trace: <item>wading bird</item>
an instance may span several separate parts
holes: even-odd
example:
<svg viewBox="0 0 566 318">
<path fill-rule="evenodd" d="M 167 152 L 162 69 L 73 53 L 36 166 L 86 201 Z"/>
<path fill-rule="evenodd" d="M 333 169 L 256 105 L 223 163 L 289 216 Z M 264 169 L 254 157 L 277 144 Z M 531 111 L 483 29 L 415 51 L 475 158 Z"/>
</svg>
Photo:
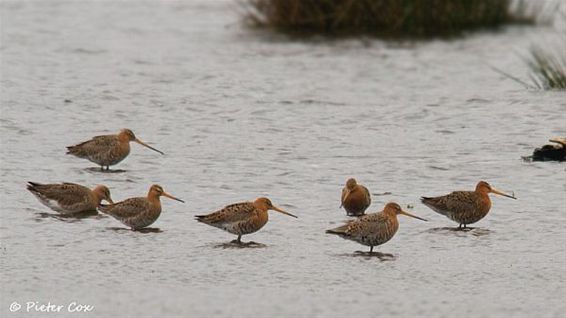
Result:
<svg viewBox="0 0 566 318">
<path fill-rule="evenodd" d="M 144 146 L 163 155 L 164 153 L 150 146 L 138 139 L 130 129 L 123 129 L 116 135 L 105 135 L 93 137 L 92 139 L 73 146 L 66 147 L 68 150 L 67 154 L 71 154 L 77 157 L 86 159 L 101 166 L 101 170 L 104 170 L 105 166 L 107 171 L 111 165 L 115 165 L 125 159 L 128 155 L 130 151 L 130 147 L 129 143 L 132 141 Z"/>
<path fill-rule="evenodd" d="M 354 178 L 347 179 L 347 181 L 345 186 L 342 191 L 341 200 L 341 205 L 347 212 L 347 216 L 358 216 L 363 215 L 366 209 L 370 206 L 371 202 L 371 196 L 369 190 L 364 186 L 358 183 Z"/>
<path fill-rule="evenodd" d="M 101 212 L 110 215 L 133 230 L 138 230 L 148 226 L 155 222 L 160 215 L 162 210 L 161 206 L 160 197 L 164 196 L 184 203 L 184 201 L 173 196 L 164 191 L 162 187 L 158 185 L 152 185 L 149 190 L 147 197 L 142 197 L 130 198 L 117 203 L 106 205 L 100 205 L 99 210 Z"/>
<path fill-rule="evenodd" d="M 261 229 L 268 221 L 268 210 L 273 210 L 289 216 L 297 218 L 298 217 L 281 209 L 273 205 L 271 201 L 267 198 L 262 197 L 257 199 L 253 202 L 242 202 L 229 205 L 218 211 L 205 215 L 199 215 L 195 216 L 196 220 L 203 223 L 222 229 L 233 234 L 238 235 L 237 239 L 232 242 L 240 244 L 242 235 L 253 233 Z"/>
<path fill-rule="evenodd" d="M 517 199 L 514 196 L 506 194 L 492 187 L 486 181 L 480 181 L 476 186 L 475 191 L 456 191 L 444 196 L 432 197 L 422 197 L 421 202 L 436 212 L 445 216 L 459 224 L 458 229 L 465 228 L 467 224 L 472 224 L 480 220 L 486 216 L 491 208 L 491 202 L 488 194 L 492 193 L 514 199 Z"/>
<path fill-rule="evenodd" d="M 383 244 L 390 240 L 398 230 L 399 224 L 397 217 L 400 214 L 412 217 L 420 220 L 427 221 L 427 220 L 411 214 L 402 210 L 398 203 L 390 202 L 384 208 L 381 212 L 366 214 L 354 220 L 348 221 L 345 225 L 332 229 L 326 231 L 325 233 L 337 235 L 345 239 L 354 241 L 366 246 L 370 246 L 370 253 L 373 253 L 373 247 Z"/>
<path fill-rule="evenodd" d="M 32 182 L 28 182 L 27 189 L 43 204 L 53 210 L 61 214 L 71 214 L 85 212 L 95 212 L 102 200 L 113 203 L 111 198 L 109 189 L 105 186 L 99 185 L 92 190 L 84 186 L 72 183 L 50 184 L 43 184 Z"/>
</svg>

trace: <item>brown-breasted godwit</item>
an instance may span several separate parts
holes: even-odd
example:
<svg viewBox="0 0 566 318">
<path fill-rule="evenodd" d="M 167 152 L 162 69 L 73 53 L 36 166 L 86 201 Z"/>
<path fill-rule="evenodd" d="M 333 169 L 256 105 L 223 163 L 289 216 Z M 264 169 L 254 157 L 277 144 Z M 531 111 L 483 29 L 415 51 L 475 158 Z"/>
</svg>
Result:
<svg viewBox="0 0 566 318">
<path fill-rule="evenodd" d="M 422 197 L 421 202 L 436 212 L 445 216 L 459 224 L 459 229 L 466 228 L 466 224 L 471 224 L 477 222 L 486 216 L 490 210 L 491 206 L 491 201 L 488 194 L 492 193 L 514 199 L 517 199 L 514 196 L 506 194 L 492 187 L 486 181 L 480 181 L 476 186 L 475 191 L 455 191 L 447 195 L 435 197 Z"/>
<path fill-rule="evenodd" d="M 160 197 L 164 196 L 184 203 L 184 201 L 173 196 L 164 191 L 162 187 L 158 185 L 152 185 L 146 197 L 142 197 L 130 198 L 123 201 L 107 205 L 100 205 L 99 211 L 115 218 L 133 230 L 138 230 L 148 226 L 155 222 L 160 215 L 162 210 L 161 206 Z"/>
<path fill-rule="evenodd" d="M 72 183 L 50 184 L 43 184 L 32 182 L 28 182 L 27 188 L 42 204 L 59 213 L 64 214 L 71 214 L 83 212 L 95 212 L 102 199 L 113 204 L 109 190 L 106 186 L 98 185 L 93 190 L 81 185 Z"/>
<path fill-rule="evenodd" d="M 198 221 L 224 230 L 239 237 L 233 242 L 240 244 L 242 235 L 253 233 L 262 228 L 268 221 L 268 210 L 273 210 L 289 216 L 297 218 L 298 217 L 281 209 L 273 205 L 271 201 L 267 198 L 262 197 L 257 199 L 253 202 L 244 202 L 232 204 L 227 206 L 222 209 L 207 215 L 200 215 L 194 216 Z"/>
<path fill-rule="evenodd" d="M 425 221 L 427 220 L 411 214 L 405 211 L 396 203 L 390 201 L 381 212 L 366 214 L 354 220 L 348 221 L 345 225 L 332 229 L 326 231 L 325 233 L 337 235 L 345 239 L 354 241 L 366 246 L 370 246 L 370 253 L 373 252 L 373 247 L 383 244 L 390 240 L 398 230 L 399 224 L 397 217 L 398 213 Z"/>
<path fill-rule="evenodd" d="M 369 190 L 364 186 L 358 183 L 354 178 L 347 179 L 347 181 L 345 186 L 342 191 L 341 200 L 341 205 L 347 212 L 347 216 L 358 216 L 363 215 L 366 209 L 370 206 L 371 202 L 371 196 Z"/>
<path fill-rule="evenodd" d="M 150 146 L 138 139 L 130 129 L 123 129 L 116 135 L 108 135 L 96 136 L 89 140 L 76 145 L 67 147 L 68 151 L 67 154 L 71 154 L 77 157 L 86 159 L 101 166 L 101 170 L 103 170 L 105 166 L 108 171 L 110 166 L 115 165 L 125 159 L 128 155 L 130 151 L 130 147 L 129 143 L 132 141 L 144 146 L 163 155 L 164 153 Z"/>
</svg>

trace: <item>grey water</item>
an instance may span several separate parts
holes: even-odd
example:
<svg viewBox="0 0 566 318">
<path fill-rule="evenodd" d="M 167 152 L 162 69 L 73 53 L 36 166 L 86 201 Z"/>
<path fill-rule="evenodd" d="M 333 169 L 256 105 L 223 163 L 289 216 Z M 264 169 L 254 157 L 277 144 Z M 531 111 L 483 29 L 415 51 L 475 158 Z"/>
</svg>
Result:
<svg viewBox="0 0 566 318">
<path fill-rule="evenodd" d="M 531 44 L 543 38 L 552 43 L 561 37 L 553 26 L 503 28 L 495 32 L 472 33 L 458 39 L 406 42 L 383 41 L 378 39 L 298 40 L 244 27 L 240 22 L 240 7 L 233 1 L 1 1 L 0 212 L 0 317 L 454 317 L 564 317 L 566 313 L 566 165 L 552 162 L 527 162 L 520 159 L 552 137 L 566 135 L 566 93 L 530 90 L 492 70 L 491 65 L 527 80 L 529 71 L 523 58 Z M 160 230 L 144 233 L 129 231 L 111 217 L 56 218 L 25 189 L 26 181 L 108 185 L 115 201 L 145 195 L 151 184 L 158 183 L 186 204 L 162 198 L 163 213 L 152 227 Z M 354 176 L 375 194 L 369 212 L 376 212 L 392 200 L 430 222 L 400 217 L 400 229 L 392 240 L 378 248 L 380 258 L 358 253 L 368 248 L 324 233 L 347 219 L 340 207 L 340 191 L 347 178 Z M 273 212 L 265 228 L 243 239 L 262 243 L 254 248 L 234 248 L 226 244 L 235 236 L 196 222 L 192 216 L 214 211 L 230 203 L 256 199 L 266 195 L 277 205 L 300 217 L 295 219 Z M 419 197 L 445 194 L 455 190 L 472 190 L 479 179 L 514 194 L 519 200 L 493 196 L 492 211 L 470 231 L 451 231 L 456 224 L 420 204 Z M 116 133 L 121 128 L 131 128 L 139 138 L 166 153 L 162 156 L 134 143 L 128 159 L 114 167 L 120 173 L 99 173 L 91 163 L 65 154 L 65 148 L 96 135 Z M 27 308 L 27 303 L 65 305 L 61 311 L 48 313 Z M 87 313 L 68 312 L 68 305 L 73 302 L 94 307 Z M 23 307 L 13 313 L 13 302 Z"/>
</svg>

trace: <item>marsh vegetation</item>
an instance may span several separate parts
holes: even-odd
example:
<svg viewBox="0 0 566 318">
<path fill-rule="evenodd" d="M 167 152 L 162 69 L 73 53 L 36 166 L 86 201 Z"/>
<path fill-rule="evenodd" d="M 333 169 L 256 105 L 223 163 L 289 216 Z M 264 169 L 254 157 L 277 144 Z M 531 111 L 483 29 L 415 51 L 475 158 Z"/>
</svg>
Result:
<svg viewBox="0 0 566 318">
<path fill-rule="evenodd" d="M 512 23 L 534 23 L 536 15 L 534 8 L 527 6 L 524 1 L 501 0 L 250 0 L 243 3 L 246 9 L 245 17 L 254 26 L 265 27 L 291 34 L 314 34 L 337 35 L 366 34 L 389 37 L 408 36 L 421 37 L 455 35 L 460 34 L 464 31 L 485 28 L 493 28 Z"/>
</svg>

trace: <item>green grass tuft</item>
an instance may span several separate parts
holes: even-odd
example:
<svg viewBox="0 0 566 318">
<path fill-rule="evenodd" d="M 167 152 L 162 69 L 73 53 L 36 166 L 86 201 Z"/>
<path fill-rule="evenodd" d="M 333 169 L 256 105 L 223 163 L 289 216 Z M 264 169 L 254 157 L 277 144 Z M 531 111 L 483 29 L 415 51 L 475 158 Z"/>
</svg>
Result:
<svg viewBox="0 0 566 318">
<path fill-rule="evenodd" d="M 454 35 L 465 31 L 483 28 L 494 28 L 511 23 L 534 23 L 536 19 L 532 9 L 523 1 L 501 0 L 244 0 L 246 19 L 254 26 L 270 28 L 287 33 L 336 35 L 361 34 L 368 34 L 386 36 L 405 36 L 424 37 Z"/>
<path fill-rule="evenodd" d="M 553 53 L 543 51 L 540 47 L 533 47 L 530 53 L 531 55 L 527 62 L 532 72 L 531 79 L 535 86 L 539 88 L 548 90 L 553 89 L 566 89 L 566 56 L 565 51 Z"/>
</svg>

